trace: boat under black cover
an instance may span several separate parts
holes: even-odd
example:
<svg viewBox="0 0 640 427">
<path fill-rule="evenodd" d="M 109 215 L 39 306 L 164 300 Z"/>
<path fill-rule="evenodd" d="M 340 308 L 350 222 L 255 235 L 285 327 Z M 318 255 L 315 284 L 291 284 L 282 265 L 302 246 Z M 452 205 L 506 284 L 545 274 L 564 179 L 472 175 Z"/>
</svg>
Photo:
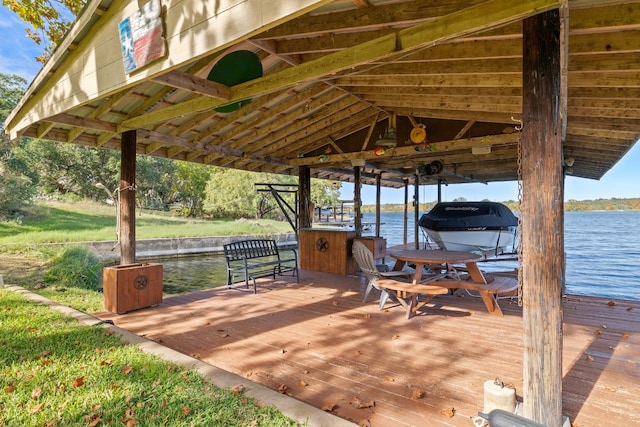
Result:
<svg viewBox="0 0 640 427">
<path fill-rule="evenodd" d="M 506 205 L 495 202 L 442 202 L 437 204 L 427 213 L 422 216 L 419 221 L 419 226 L 425 228 L 437 231 L 491 230 L 504 229 L 518 225 L 518 219 Z"/>
<path fill-rule="evenodd" d="M 437 204 L 431 211 L 420 218 L 419 225 L 441 249 L 460 251 L 477 252 L 485 255 L 489 253 L 496 255 L 504 254 L 511 246 L 511 252 L 515 250 L 518 220 L 508 207 L 500 203 L 490 202 L 446 202 Z"/>
</svg>

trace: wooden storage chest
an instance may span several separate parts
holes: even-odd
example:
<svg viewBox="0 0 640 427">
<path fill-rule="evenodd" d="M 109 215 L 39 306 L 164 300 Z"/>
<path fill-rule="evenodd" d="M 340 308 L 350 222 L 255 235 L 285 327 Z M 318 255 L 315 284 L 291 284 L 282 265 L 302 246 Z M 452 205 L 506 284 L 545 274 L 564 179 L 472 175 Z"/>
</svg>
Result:
<svg viewBox="0 0 640 427">
<path fill-rule="evenodd" d="M 163 284 L 163 269 L 161 264 L 143 263 L 145 264 L 133 264 L 105 267 L 103 271 L 103 281 L 104 303 L 105 309 L 111 312 L 119 314 L 160 304 L 162 300 Z"/>
<path fill-rule="evenodd" d="M 354 259 L 352 257 L 352 246 L 353 240 L 356 236 L 355 231 L 349 230 L 338 230 L 320 227 L 313 229 L 303 229 L 299 231 L 299 258 L 300 268 L 304 270 L 350 275 L 356 273 L 356 267 Z"/>
</svg>

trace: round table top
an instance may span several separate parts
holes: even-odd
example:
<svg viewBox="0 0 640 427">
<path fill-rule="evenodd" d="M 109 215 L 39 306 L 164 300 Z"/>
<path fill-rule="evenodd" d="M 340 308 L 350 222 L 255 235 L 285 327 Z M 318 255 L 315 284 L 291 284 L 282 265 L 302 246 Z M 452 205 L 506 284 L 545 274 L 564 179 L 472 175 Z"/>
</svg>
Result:
<svg viewBox="0 0 640 427">
<path fill-rule="evenodd" d="M 418 263 L 457 263 L 476 262 L 484 258 L 480 255 L 472 253 L 459 251 L 433 250 L 401 250 L 390 252 L 390 255 L 394 258 L 403 261 Z"/>
</svg>

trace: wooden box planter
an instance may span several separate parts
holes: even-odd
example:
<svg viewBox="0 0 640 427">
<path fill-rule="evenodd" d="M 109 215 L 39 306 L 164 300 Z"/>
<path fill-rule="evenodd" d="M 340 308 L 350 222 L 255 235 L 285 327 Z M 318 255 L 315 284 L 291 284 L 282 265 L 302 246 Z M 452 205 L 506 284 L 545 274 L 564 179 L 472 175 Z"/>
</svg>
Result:
<svg viewBox="0 0 640 427">
<path fill-rule="evenodd" d="M 371 251 L 373 255 L 375 260 L 381 259 L 384 263 L 386 255 L 386 239 L 381 237 L 362 237 L 354 239 L 354 242 L 358 241 L 362 243 Z"/>
<path fill-rule="evenodd" d="M 299 256 L 300 268 L 303 270 L 350 275 L 356 273 L 356 264 L 352 257 L 351 249 L 353 240 L 356 236 L 355 231 L 339 230 L 335 230 L 324 228 L 318 228 L 316 229 L 303 229 L 299 231 Z"/>
<path fill-rule="evenodd" d="M 161 264 L 143 263 L 145 264 L 133 264 L 105 267 L 103 271 L 103 281 L 104 303 L 105 309 L 111 312 L 119 314 L 160 304 L 162 300 L 163 284 L 163 269 Z"/>
</svg>

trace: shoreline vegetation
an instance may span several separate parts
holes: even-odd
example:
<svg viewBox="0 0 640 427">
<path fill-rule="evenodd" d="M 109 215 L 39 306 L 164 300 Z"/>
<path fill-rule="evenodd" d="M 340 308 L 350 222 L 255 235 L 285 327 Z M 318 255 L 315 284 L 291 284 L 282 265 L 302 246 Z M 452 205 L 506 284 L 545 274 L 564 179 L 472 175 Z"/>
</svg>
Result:
<svg viewBox="0 0 640 427">
<path fill-rule="evenodd" d="M 569 200 L 564 203 L 564 208 L 565 212 L 580 211 L 636 211 L 640 210 L 640 198 L 613 198 L 609 199 L 581 200 Z M 404 212 L 404 204 L 380 204 L 381 212 Z M 510 200 L 500 202 L 509 207 L 512 211 L 516 212 L 520 210 L 518 201 Z M 436 201 L 420 202 L 420 211 L 425 212 L 432 208 L 436 203 Z M 375 205 L 363 205 L 362 212 L 367 213 L 375 212 Z M 408 206 L 409 211 L 413 211 L 413 205 Z M 467 199 L 462 200 L 451 200 L 453 201 L 467 201 Z"/>
</svg>

